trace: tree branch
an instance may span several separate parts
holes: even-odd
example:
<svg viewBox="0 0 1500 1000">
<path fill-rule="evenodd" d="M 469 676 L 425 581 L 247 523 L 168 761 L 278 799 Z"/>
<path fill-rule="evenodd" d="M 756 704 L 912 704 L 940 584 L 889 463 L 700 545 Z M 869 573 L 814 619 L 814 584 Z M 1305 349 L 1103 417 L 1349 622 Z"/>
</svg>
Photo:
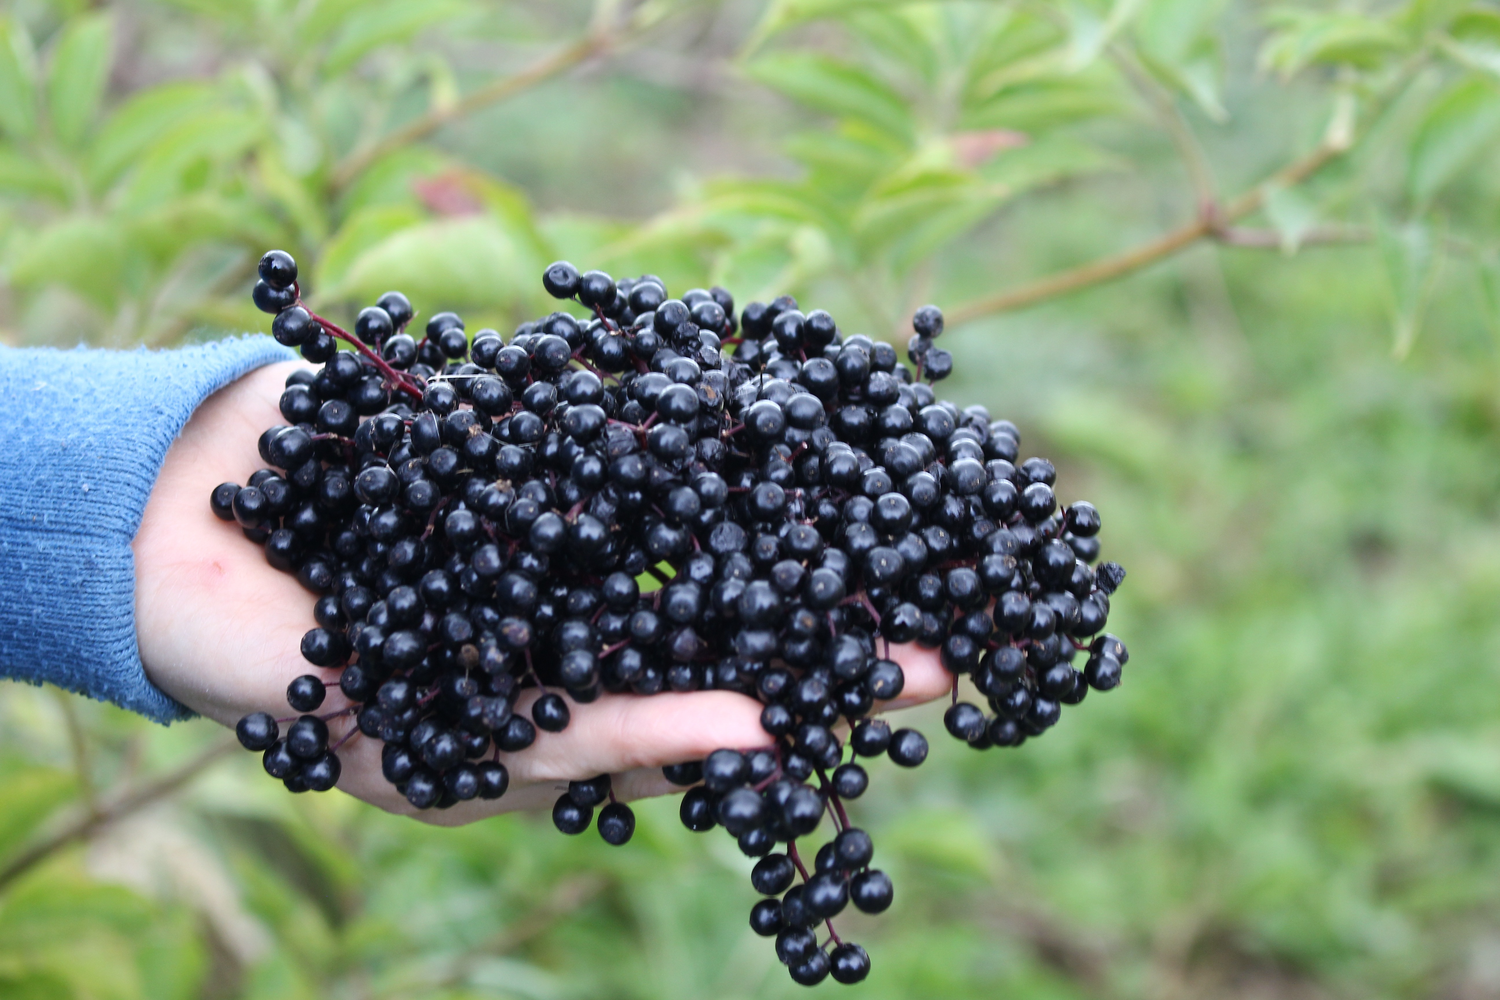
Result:
<svg viewBox="0 0 1500 1000">
<path fill-rule="evenodd" d="M 1074 291 L 1119 279 L 1175 254 L 1205 238 L 1222 238 L 1229 224 L 1261 209 L 1270 190 L 1296 186 L 1311 177 L 1350 148 L 1351 141 L 1341 128 L 1334 127 L 1312 153 L 1289 164 L 1254 187 L 1210 212 L 1201 212 L 1194 221 L 1127 251 L 1043 278 L 1020 287 L 962 304 L 948 312 L 949 322 L 958 324 L 1001 313 L 1019 310 Z"/>
<path fill-rule="evenodd" d="M 618 47 L 634 36 L 636 29 L 628 28 L 613 36 L 597 26 L 581 39 L 543 58 L 514 74 L 494 80 L 446 107 L 433 109 L 409 123 L 354 151 L 334 168 L 330 186 L 336 194 L 374 163 L 394 150 L 426 138 L 449 123 L 482 108 L 502 101 L 572 69 L 591 58 Z"/>
<path fill-rule="evenodd" d="M 181 767 L 142 787 L 124 794 L 112 802 L 78 815 L 46 838 L 23 851 L 0 869 L 0 890 L 24 873 L 62 848 L 76 841 L 88 838 L 105 826 L 176 792 L 240 744 L 233 738 L 217 742 Z"/>
</svg>

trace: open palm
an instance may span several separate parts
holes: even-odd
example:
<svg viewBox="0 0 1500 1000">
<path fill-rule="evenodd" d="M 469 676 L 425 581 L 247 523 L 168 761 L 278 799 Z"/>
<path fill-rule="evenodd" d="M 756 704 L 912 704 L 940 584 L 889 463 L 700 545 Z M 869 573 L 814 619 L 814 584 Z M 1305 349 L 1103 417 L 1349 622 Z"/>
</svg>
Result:
<svg viewBox="0 0 1500 1000">
<path fill-rule="evenodd" d="M 260 465 L 255 444 L 264 428 L 283 421 L 276 406 L 293 362 L 262 368 L 218 392 L 198 409 L 168 453 L 134 543 L 137 571 L 137 630 L 142 659 L 151 681 L 183 704 L 227 726 L 254 710 L 287 716 L 286 687 L 296 677 L 309 672 L 321 676 L 330 691 L 323 710 L 335 711 L 348 705 L 337 685 L 337 671 L 312 667 L 299 654 L 301 636 L 315 624 L 312 613 L 315 598 L 290 575 L 274 569 L 235 525 L 214 518 L 207 501 L 212 488 L 223 481 L 245 482 Z M 637 798 L 674 791 L 661 775 L 661 765 L 700 759 L 718 747 L 752 748 L 771 742 L 759 724 L 760 704 L 748 697 L 723 690 L 641 696 L 605 694 L 589 705 L 572 704 L 572 723 L 562 733 L 540 733 L 532 748 L 500 758 L 511 772 L 511 788 L 500 800 L 463 802 L 447 810 L 418 812 L 382 777 L 380 742 L 357 735 L 337 750 L 343 766 L 338 788 L 384 809 L 447 825 L 464 823 L 509 810 L 549 807 L 569 781 L 610 772 L 619 798 Z M 906 675 L 906 687 L 895 708 L 930 700 L 948 692 L 951 679 L 932 653 L 911 646 L 892 648 Z M 344 716 L 331 722 L 334 741 L 354 723 Z M 525 713 L 538 692 L 522 694 L 516 708 Z"/>
</svg>

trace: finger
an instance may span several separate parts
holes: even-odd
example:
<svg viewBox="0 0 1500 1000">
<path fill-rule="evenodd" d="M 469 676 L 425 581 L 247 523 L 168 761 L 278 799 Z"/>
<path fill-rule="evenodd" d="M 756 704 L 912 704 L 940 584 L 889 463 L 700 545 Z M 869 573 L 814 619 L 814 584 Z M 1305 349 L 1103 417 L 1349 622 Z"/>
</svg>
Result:
<svg viewBox="0 0 1500 1000">
<path fill-rule="evenodd" d="M 664 765 L 702 759 L 718 748 L 746 749 L 770 745 L 772 741 L 759 724 L 761 705 L 751 698 L 724 690 L 689 693 L 665 693 L 647 697 L 632 695 L 605 695 L 590 704 L 572 704 L 571 724 L 562 733 L 540 733 L 533 746 L 517 754 L 501 755 L 515 780 L 524 783 L 578 780 L 604 773 L 615 774 L 639 768 L 659 768 Z M 526 715 L 540 693 L 528 690 L 518 701 L 516 709 Z"/>
<path fill-rule="evenodd" d="M 586 779 L 605 773 L 619 776 L 617 798 L 636 799 L 674 792 L 660 772 L 663 765 L 701 759 L 722 746 L 745 749 L 770 744 L 770 738 L 759 725 L 760 703 L 732 692 L 711 691 L 691 693 L 667 693 L 653 696 L 605 695 L 590 704 L 569 703 L 572 715 L 569 727 L 560 733 L 539 732 L 536 742 L 526 750 L 497 757 L 510 771 L 511 788 L 500 800 L 463 802 L 447 810 L 417 811 L 382 777 L 379 741 L 357 737 L 339 751 L 344 769 L 338 788 L 385 810 L 442 825 L 458 825 L 507 811 L 550 809 L 569 781 Z M 527 717 L 540 692 L 524 691 L 515 709 Z"/>
<path fill-rule="evenodd" d="M 891 658 L 900 664 L 905 678 L 905 682 L 900 696 L 888 702 L 878 703 L 874 711 L 899 710 L 928 702 L 947 695 L 951 692 L 955 677 L 942 665 L 937 651 L 925 649 L 914 644 L 903 644 L 891 646 Z"/>
<path fill-rule="evenodd" d="M 458 825 L 510 810 L 549 810 L 570 782 L 610 772 L 617 798 L 627 801 L 681 792 L 661 775 L 662 765 L 702 759 L 718 748 L 748 749 L 772 742 L 759 724 L 760 703 L 732 692 L 711 691 L 686 694 L 669 693 L 652 696 L 606 695 L 591 704 L 568 703 L 572 713 L 569 727 L 560 733 L 539 732 L 535 744 L 523 751 L 498 757 L 511 773 L 512 787 L 500 801 L 462 803 L 447 810 L 416 811 L 379 776 L 379 753 L 372 757 L 369 770 L 346 760 L 346 773 L 352 780 L 340 782 L 340 788 L 383 808 L 440 825 Z M 936 652 L 907 644 L 892 647 L 892 657 L 902 664 L 906 680 L 901 697 L 877 706 L 877 711 L 903 709 L 948 695 L 954 678 L 942 665 Z M 529 689 L 518 700 L 516 710 L 527 717 L 540 692 Z M 373 773 L 379 785 L 359 780 Z"/>
</svg>

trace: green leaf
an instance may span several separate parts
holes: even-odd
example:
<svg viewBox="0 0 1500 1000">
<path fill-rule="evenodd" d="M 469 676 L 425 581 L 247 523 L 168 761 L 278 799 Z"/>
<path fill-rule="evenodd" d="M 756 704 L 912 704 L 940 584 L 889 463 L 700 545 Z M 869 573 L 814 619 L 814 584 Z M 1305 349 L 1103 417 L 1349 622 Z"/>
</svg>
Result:
<svg viewBox="0 0 1500 1000">
<path fill-rule="evenodd" d="M 455 19 L 467 10 L 467 6 L 456 0 L 427 0 L 421 3 L 412 3 L 407 0 L 392 0 L 383 4 L 363 4 L 355 8 L 356 13 L 342 20 L 340 30 L 328 52 L 321 71 L 327 76 L 334 77 L 346 72 L 373 50 L 384 45 L 409 41 L 419 32 L 430 25 Z"/>
<path fill-rule="evenodd" d="M 846 122 L 833 131 L 824 130 L 794 134 L 784 145 L 785 153 L 809 170 L 808 183 L 826 196 L 845 199 L 856 198 L 881 175 L 890 172 L 909 155 L 909 150 L 880 133 L 854 122 Z"/>
<path fill-rule="evenodd" d="M 1122 93 L 1103 74 L 1083 73 L 1078 75 L 1022 80 L 998 89 L 985 99 L 972 101 L 964 109 L 959 122 L 960 127 L 967 130 L 1000 128 L 1029 133 L 1119 112 L 1123 106 Z"/>
<path fill-rule="evenodd" d="M 48 101 L 53 130 L 66 146 L 76 147 L 95 120 L 107 83 L 112 60 L 113 26 L 108 15 L 99 14 L 71 21 L 64 30 L 52 54 L 48 74 Z"/>
<path fill-rule="evenodd" d="M 70 772 L 52 768 L 15 766 L 11 761 L 4 770 L 5 780 L 0 785 L 0 859 L 5 859 L 30 838 L 38 825 L 72 797 L 76 789 L 76 781 Z"/>
<path fill-rule="evenodd" d="M 1163 84 L 1191 99 L 1213 121 L 1225 121 L 1229 117 L 1221 99 L 1224 62 L 1221 43 L 1213 32 L 1228 0 L 1152 0 L 1137 21 L 1135 31 L 1143 64 Z"/>
<path fill-rule="evenodd" d="M 430 310 L 507 307 L 529 293 L 535 269 L 517 239 L 492 217 L 473 216 L 460 219 L 434 221 L 404 229 L 366 249 L 349 266 L 339 285 L 322 291 L 321 298 L 371 300 L 392 287 L 401 287 L 416 302 L 426 303 Z"/>
<path fill-rule="evenodd" d="M 1062 74 L 1067 52 L 1068 37 L 1057 25 L 1043 18 L 1010 9 L 1003 8 L 996 12 L 986 29 L 977 33 L 974 50 L 965 69 L 964 101 L 983 100 L 1001 88 L 1017 81 Z"/>
<path fill-rule="evenodd" d="M 1455 20 L 1450 26 L 1448 36 L 1440 41 L 1445 54 L 1465 67 L 1487 73 L 1493 77 L 1500 77 L 1500 13 L 1480 10 L 1474 10 Z"/>
<path fill-rule="evenodd" d="M 1299 187 L 1273 186 L 1267 191 L 1264 207 L 1266 216 L 1279 235 L 1282 252 L 1289 256 L 1295 254 L 1307 232 L 1317 223 L 1319 215 L 1318 207 Z"/>
<path fill-rule="evenodd" d="M 179 197 L 131 216 L 126 223 L 129 241 L 136 253 L 159 264 L 166 264 L 203 243 L 214 242 L 258 247 L 268 245 L 281 237 L 283 230 L 262 206 L 245 198 L 218 192 L 204 191 Z"/>
<path fill-rule="evenodd" d="M 184 117 L 157 138 L 136 158 L 122 193 L 122 201 L 126 206 L 142 208 L 169 200 L 193 185 L 192 175 L 206 167 L 238 159 L 264 136 L 263 121 L 259 116 L 248 112 L 218 108 Z"/>
<path fill-rule="evenodd" d="M 921 5 L 889 11 L 873 10 L 861 13 L 847 19 L 848 29 L 882 56 L 907 67 L 926 83 L 935 82 L 945 63 L 945 16 L 954 13 L 953 8 L 942 5 Z"/>
<path fill-rule="evenodd" d="M 17 195 L 27 198 L 44 199 L 66 205 L 70 191 L 56 170 L 37 160 L 0 148 L 0 195 Z"/>
<path fill-rule="evenodd" d="M 1456 84 L 1431 105 L 1411 144 L 1408 175 L 1408 188 L 1413 199 L 1420 204 L 1430 201 L 1442 188 L 1476 160 L 1500 133 L 1500 94 L 1490 82 L 1480 79 L 1468 79 Z"/>
<path fill-rule="evenodd" d="M 808 53 L 778 53 L 759 58 L 746 68 L 752 78 L 810 107 L 838 116 L 859 119 L 900 140 L 910 142 L 915 133 L 915 124 L 906 101 L 888 85 L 863 69 L 820 55 Z"/>
<path fill-rule="evenodd" d="M 1003 184 L 1017 193 L 1076 177 L 1122 167 L 1122 160 L 1098 146 L 1078 137 L 1060 133 L 1042 137 L 1014 148 L 1003 150 L 979 170 L 989 183 Z"/>
<path fill-rule="evenodd" d="M 300 18 L 294 36 L 298 44 L 305 46 L 318 44 L 334 33 L 349 17 L 352 12 L 358 10 L 367 0 L 314 0 L 310 3 L 299 5 Z"/>
<path fill-rule="evenodd" d="M 423 213 L 413 205 L 376 205 L 363 208 L 351 214 L 324 245 L 315 270 L 315 288 L 335 287 L 344 281 L 352 265 L 367 248 L 377 244 L 403 230 L 420 224 L 424 219 Z"/>
<path fill-rule="evenodd" d="M 1349 65 L 1359 68 L 1373 68 L 1382 64 L 1386 58 L 1408 47 L 1408 38 L 1386 20 L 1354 12 L 1324 12 L 1282 7 L 1272 12 L 1268 18 L 1273 30 L 1260 52 L 1259 61 L 1263 68 L 1276 71 L 1284 78 L 1290 78 L 1309 66 L 1320 64 Z"/>
<path fill-rule="evenodd" d="M 0 128 L 14 138 L 28 138 L 35 132 L 36 118 L 36 92 L 37 68 L 33 44 L 24 24 L 8 18 L 0 20 Z"/>
<path fill-rule="evenodd" d="M 1422 222 L 1412 222 L 1395 227 L 1377 216 L 1375 230 L 1388 281 L 1384 283 L 1391 315 L 1393 338 L 1392 354 L 1399 361 L 1407 357 L 1419 334 L 1430 297 L 1443 261 L 1442 245 L 1430 226 Z"/>
<path fill-rule="evenodd" d="M 215 86 L 194 81 L 167 83 L 138 92 L 108 117 L 88 152 L 88 164 L 91 178 L 97 189 L 107 188 L 144 150 L 186 119 L 205 112 L 223 99 Z"/>
<path fill-rule="evenodd" d="M 1070 46 L 1068 57 L 1068 67 L 1073 70 L 1083 69 L 1096 61 L 1106 47 L 1132 19 L 1145 0 L 1112 0 L 1108 14 L 1103 18 L 1089 5 L 1078 0 L 1071 0 L 1066 6 L 1069 20 Z"/>
<path fill-rule="evenodd" d="M 821 19 L 842 17 L 854 12 L 882 7 L 893 8 L 916 0 L 772 0 L 752 34 L 744 49 L 747 54 L 754 51 L 776 34 L 798 25 Z"/>
<path fill-rule="evenodd" d="M 111 311 L 125 276 L 128 257 L 128 239 L 124 225 L 111 219 L 80 215 L 65 217 L 20 243 L 11 264 L 11 279 L 17 286 L 35 289 L 55 284 L 68 288 L 107 312 Z"/>
</svg>

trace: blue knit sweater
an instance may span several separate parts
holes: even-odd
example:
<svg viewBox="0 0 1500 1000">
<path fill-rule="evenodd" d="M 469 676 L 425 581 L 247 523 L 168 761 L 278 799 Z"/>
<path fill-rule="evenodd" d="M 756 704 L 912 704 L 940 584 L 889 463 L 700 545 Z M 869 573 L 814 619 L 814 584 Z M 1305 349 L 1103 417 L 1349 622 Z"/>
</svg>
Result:
<svg viewBox="0 0 1500 1000">
<path fill-rule="evenodd" d="M 166 351 L 0 349 L 0 421 L 7 430 L 0 452 L 0 644 L 0 677 L 49 683 L 116 704 L 162 722 L 188 717 L 189 711 L 148 682 L 137 647 L 134 610 L 135 570 L 131 544 L 168 448 L 197 406 L 215 391 L 261 365 L 295 356 L 268 337 L 243 337 Z"/>
</svg>

